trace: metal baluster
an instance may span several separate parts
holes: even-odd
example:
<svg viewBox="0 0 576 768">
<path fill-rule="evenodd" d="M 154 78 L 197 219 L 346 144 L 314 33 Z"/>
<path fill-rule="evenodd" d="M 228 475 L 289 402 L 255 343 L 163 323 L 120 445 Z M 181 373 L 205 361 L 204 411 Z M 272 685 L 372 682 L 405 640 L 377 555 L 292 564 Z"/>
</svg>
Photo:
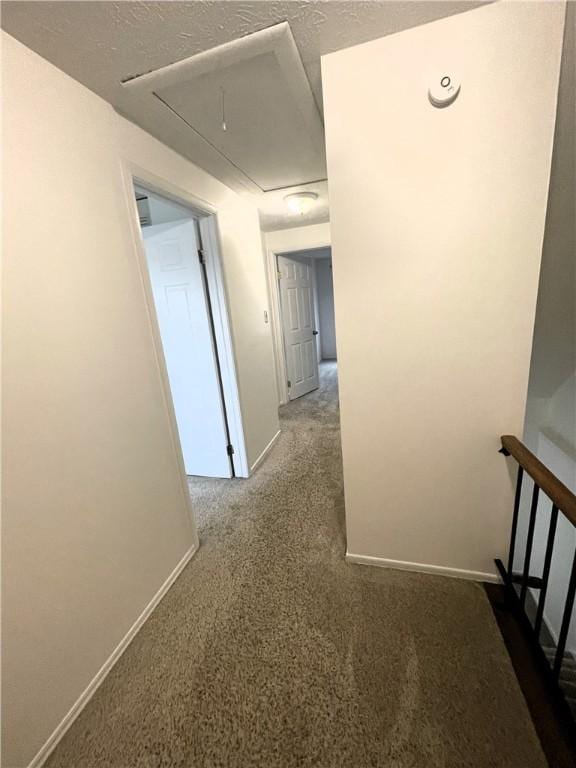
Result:
<svg viewBox="0 0 576 768">
<path fill-rule="evenodd" d="M 509 555 L 507 574 L 509 583 L 512 584 L 513 565 L 518 518 L 523 476 L 523 469 L 520 465 L 518 468 L 516 488 L 514 505 Z"/>
<path fill-rule="evenodd" d="M 576 591 L 576 553 L 575 551 L 567 594 L 561 628 L 559 636 L 557 649 L 553 668 L 554 674 L 558 679 L 561 670 L 567 637 L 572 617 L 572 613 Z"/>
<path fill-rule="evenodd" d="M 529 571 L 536 517 L 539 493 L 539 487 L 534 483 L 529 523 L 522 581 L 520 599 L 523 609 L 525 606 L 525 601 L 528 584 Z"/>
<path fill-rule="evenodd" d="M 553 504 L 551 513 L 547 543 L 542 576 L 542 582 L 534 628 L 537 638 L 539 638 L 543 617 L 544 606 L 546 597 L 549 576 L 552 558 L 558 515 L 558 510 L 557 505 Z"/>
</svg>

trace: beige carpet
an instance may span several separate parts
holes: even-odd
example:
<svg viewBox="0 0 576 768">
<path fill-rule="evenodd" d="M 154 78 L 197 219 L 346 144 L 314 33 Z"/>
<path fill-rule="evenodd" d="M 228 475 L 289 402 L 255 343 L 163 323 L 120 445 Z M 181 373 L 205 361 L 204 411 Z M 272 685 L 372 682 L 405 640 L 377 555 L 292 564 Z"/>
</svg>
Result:
<svg viewBox="0 0 576 768">
<path fill-rule="evenodd" d="M 160 605 L 47 763 L 52 768 L 151 767 L 224 768 L 289 768 L 300 766 L 367 768 L 544 768 L 545 761 L 482 587 L 446 578 L 346 565 L 344 560 L 343 511 L 335 364 L 322 365 L 322 389 L 282 409 L 282 434 L 272 453 L 250 481 L 192 481 L 191 489 L 201 524 L 202 547 Z"/>
</svg>

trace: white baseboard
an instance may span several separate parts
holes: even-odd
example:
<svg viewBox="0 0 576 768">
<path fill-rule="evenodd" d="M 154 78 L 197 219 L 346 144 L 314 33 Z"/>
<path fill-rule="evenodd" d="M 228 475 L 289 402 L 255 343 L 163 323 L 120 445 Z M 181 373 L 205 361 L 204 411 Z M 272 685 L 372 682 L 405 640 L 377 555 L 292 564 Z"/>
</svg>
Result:
<svg viewBox="0 0 576 768">
<path fill-rule="evenodd" d="M 281 430 L 278 430 L 277 432 L 264 449 L 253 464 L 250 469 L 250 473 L 253 473 L 263 461 L 274 445 L 278 439 L 281 433 Z"/>
<path fill-rule="evenodd" d="M 494 573 L 488 573 L 426 564 L 395 560 L 371 556 L 354 554 L 347 551 L 346 556 L 346 561 L 355 564 L 365 565 L 430 574 L 475 581 L 495 583 L 501 583 L 499 576 Z"/>
<path fill-rule="evenodd" d="M 90 700 L 137 633 L 198 549 L 198 543 L 195 543 L 185 554 L 146 607 L 108 658 L 59 724 L 29 764 L 27 768 L 40 768 L 52 752 Z"/>
</svg>

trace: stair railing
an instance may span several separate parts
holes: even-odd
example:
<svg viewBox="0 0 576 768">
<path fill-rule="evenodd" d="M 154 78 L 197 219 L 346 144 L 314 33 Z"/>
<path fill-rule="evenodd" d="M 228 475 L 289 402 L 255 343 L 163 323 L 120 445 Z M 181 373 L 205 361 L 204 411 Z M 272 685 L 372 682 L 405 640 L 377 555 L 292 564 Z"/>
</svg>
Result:
<svg viewBox="0 0 576 768">
<path fill-rule="evenodd" d="M 506 435 L 501 437 L 501 448 L 499 452 L 506 456 L 512 456 L 518 464 L 517 478 L 507 568 L 499 558 L 495 562 L 506 588 L 506 595 L 512 602 L 541 655 L 541 659 L 559 690 L 559 679 L 565 654 L 567 639 L 570 627 L 576 594 L 576 550 L 571 563 L 567 563 L 569 579 L 555 655 L 551 670 L 546 659 L 540 639 L 559 514 L 563 516 L 576 528 L 576 496 L 514 436 Z M 544 493 L 552 503 L 543 567 L 541 576 L 530 575 L 530 568 L 540 492 Z M 524 474 L 529 475 L 533 483 L 527 534 L 521 574 L 514 574 L 513 567 L 516 551 L 519 511 Z M 526 610 L 526 599 L 528 588 L 539 590 L 534 624 L 530 619 Z M 520 584 L 520 595 L 514 588 L 514 584 Z"/>
</svg>

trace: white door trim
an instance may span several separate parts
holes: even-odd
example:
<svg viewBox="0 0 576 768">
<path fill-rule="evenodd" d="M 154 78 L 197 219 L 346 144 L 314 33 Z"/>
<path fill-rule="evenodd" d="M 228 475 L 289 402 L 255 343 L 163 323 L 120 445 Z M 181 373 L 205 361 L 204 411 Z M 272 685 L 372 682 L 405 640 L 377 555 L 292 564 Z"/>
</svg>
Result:
<svg viewBox="0 0 576 768">
<path fill-rule="evenodd" d="M 178 431 L 160 333 L 156 316 L 154 301 L 134 192 L 135 183 L 190 209 L 197 216 L 201 235 L 213 314 L 215 333 L 231 442 L 234 448 L 234 464 L 236 477 L 250 477 L 246 451 L 243 422 L 239 397 L 236 366 L 220 251 L 218 234 L 217 211 L 212 205 L 128 160 L 122 162 L 122 173 L 133 238 L 141 280 L 145 296 L 148 316 L 161 378 L 164 398 L 170 422 L 171 433 L 179 467 L 183 490 L 194 522 L 194 514 L 190 500 L 189 488 L 180 446 Z"/>
<path fill-rule="evenodd" d="M 326 242 L 320 242 L 316 239 L 310 246 L 302 245 L 295 249 L 266 249 L 266 261 L 270 311 L 270 317 L 277 386 L 279 405 L 283 405 L 289 402 L 287 382 L 287 370 L 282 323 L 277 260 L 278 256 L 298 253 L 304 251 L 311 251 L 331 247 L 331 240 L 327 238 Z"/>
<path fill-rule="evenodd" d="M 221 377 L 231 443 L 234 448 L 234 460 L 235 476 L 248 478 L 250 474 L 245 444 L 243 423 L 241 411 L 235 359 L 225 286 L 225 282 L 220 254 L 219 233 L 216 214 L 199 219 L 200 232 L 205 255 L 206 272 L 213 316 L 215 334 L 221 373 Z"/>
<path fill-rule="evenodd" d="M 316 312 L 314 290 L 314 259 L 309 256 L 309 252 L 301 256 L 297 253 L 277 257 L 278 270 L 283 275 L 279 282 L 285 356 L 289 381 L 289 400 L 296 399 L 319 388 L 319 359 L 317 353 L 317 339 Z M 292 305 L 291 296 L 297 300 Z"/>
</svg>

